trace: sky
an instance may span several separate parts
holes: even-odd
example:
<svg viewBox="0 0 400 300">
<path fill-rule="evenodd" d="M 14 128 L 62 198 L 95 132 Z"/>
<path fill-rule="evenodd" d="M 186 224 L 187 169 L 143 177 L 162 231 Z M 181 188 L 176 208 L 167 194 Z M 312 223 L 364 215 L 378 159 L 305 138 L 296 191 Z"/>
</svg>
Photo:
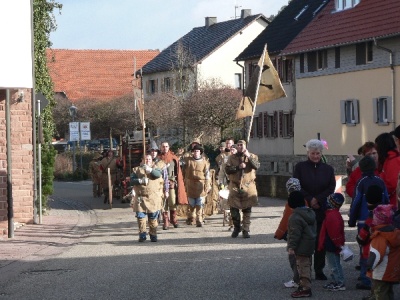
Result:
<svg viewBox="0 0 400 300">
<path fill-rule="evenodd" d="M 136 50 L 158 49 L 161 51 L 166 48 L 195 27 L 205 26 L 205 17 L 217 17 L 218 22 L 229 20 L 239 16 L 241 9 L 251 9 L 252 15 L 261 13 L 267 17 L 278 14 L 281 7 L 288 4 L 288 0 L 146 0 L 95 0 L 55 0 L 64 5 L 60 14 L 55 10 L 55 17 L 58 29 L 50 35 L 50 40 L 53 44 L 51 48 L 60 49 L 103 49 Z"/>
</svg>

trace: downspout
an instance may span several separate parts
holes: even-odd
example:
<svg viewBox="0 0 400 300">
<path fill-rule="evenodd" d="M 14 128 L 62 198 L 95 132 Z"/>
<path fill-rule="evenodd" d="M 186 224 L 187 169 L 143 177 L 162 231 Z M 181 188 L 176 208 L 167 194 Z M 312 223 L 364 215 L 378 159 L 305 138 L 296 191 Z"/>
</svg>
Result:
<svg viewBox="0 0 400 300">
<path fill-rule="evenodd" d="M 33 87 L 31 90 L 31 97 L 32 129 L 32 146 L 33 152 L 32 150 L 33 158 L 33 223 L 38 224 L 37 199 L 38 195 L 37 186 L 37 144 L 36 129 L 37 131 L 36 124 L 36 97 L 35 92 L 36 94 L 35 83 L 35 66 L 34 43 L 34 37 L 33 14 L 33 0 L 30 1 L 31 13 L 31 35 L 32 63 L 32 79 Z"/>
<path fill-rule="evenodd" d="M 8 208 L 7 206 L 8 215 L 7 213 L 8 225 L 8 238 L 14 238 L 14 208 L 13 204 L 12 185 L 12 150 L 11 143 L 12 145 L 11 136 L 11 120 L 10 97 L 10 89 L 7 89 L 6 92 L 5 115 L 6 121 L 6 138 L 7 172 L 7 202 Z"/>
<path fill-rule="evenodd" d="M 245 81 L 245 70 L 244 66 L 242 66 L 237 60 L 236 63 L 239 67 L 243 68 L 242 69 L 242 95 L 244 98 L 245 91 L 244 87 Z M 244 117 L 243 119 L 243 125 L 242 134 L 242 138 L 245 138 L 246 119 Z"/>
<path fill-rule="evenodd" d="M 392 85 L 391 89 L 392 97 L 392 121 L 393 131 L 396 127 L 395 112 L 395 87 L 395 72 L 393 60 L 393 51 L 389 49 L 382 46 L 378 45 L 378 42 L 376 38 L 373 38 L 374 43 L 377 48 L 387 52 L 389 53 L 390 64 L 392 80 Z"/>
</svg>

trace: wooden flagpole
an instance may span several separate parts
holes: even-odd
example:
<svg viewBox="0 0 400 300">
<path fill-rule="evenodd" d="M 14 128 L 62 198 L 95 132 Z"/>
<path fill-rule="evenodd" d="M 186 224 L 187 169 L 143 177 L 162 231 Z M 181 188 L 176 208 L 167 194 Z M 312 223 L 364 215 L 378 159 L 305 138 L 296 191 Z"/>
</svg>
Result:
<svg viewBox="0 0 400 300">
<path fill-rule="evenodd" d="M 145 131 L 146 127 L 144 111 L 144 101 L 143 88 L 143 84 L 142 69 L 140 69 L 141 85 L 141 95 L 140 99 L 142 107 L 142 111 L 139 113 L 142 113 L 142 119 L 141 117 L 142 123 L 142 133 L 143 151 L 143 161 L 145 160 L 146 152 L 146 140 Z"/>
</svg>

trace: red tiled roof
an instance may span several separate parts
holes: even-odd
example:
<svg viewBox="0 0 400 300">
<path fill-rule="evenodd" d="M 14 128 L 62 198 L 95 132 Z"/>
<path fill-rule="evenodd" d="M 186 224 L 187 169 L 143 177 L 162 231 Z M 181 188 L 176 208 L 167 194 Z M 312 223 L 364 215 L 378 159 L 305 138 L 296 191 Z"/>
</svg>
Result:
<svg viewBox="0 0 400 300">
<path fill-rule="evenodd" d="M 283 54 L 296 53 L 335 46 L 363 41 L 372 40 L 372 38 L 380 38 L 397 35 L 400 35 L 400 0 L 361 0 L 359 4 L 350 9 L 336 12 L 334 0 L 330 1 L 311 23 L 284 49 Z"/>
<path fill-rule="evenodd" d="M 47 49 L 47 55 L 49 72 L 54 84 L 54 92 L 65 92 L 69 100 L 74 101 L 80 99 L 86 99 L 107 100 L 123 96 L 132 93 L 132 75 L 134 71 L 134 58 L 136 58 L 136 69 L 138 70 L 161 52 L 158 50 L 78 50 L 56 49 Z"/>
</svg>

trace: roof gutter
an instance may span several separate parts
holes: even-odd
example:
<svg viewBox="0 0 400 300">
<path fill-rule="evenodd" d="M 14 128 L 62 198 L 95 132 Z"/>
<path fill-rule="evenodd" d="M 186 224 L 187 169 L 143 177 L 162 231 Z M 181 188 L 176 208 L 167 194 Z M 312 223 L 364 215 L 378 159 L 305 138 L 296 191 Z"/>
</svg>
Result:
<svg viewBox="0 0 400 300">
<path fill-rule="evenodd" d="M 375 38 L 373 38 L 374 43 L 377 48 L 380 49 L 389 53 L 389 59 L 391 71 L 392 87 L 391 85 L 392 101 L 392 114 L 391 119 L 392 117 L 392 121 L 393 131 L 396 127 L 395 112 L 395 106 L 396 108 L 395 102 L 396 104 L 395 97 L 395 70 L 393 61 L 393 57 L 394 55 L 392 50 L 382 46 L 378 44 L 378 40 Z"/>
</svg>

